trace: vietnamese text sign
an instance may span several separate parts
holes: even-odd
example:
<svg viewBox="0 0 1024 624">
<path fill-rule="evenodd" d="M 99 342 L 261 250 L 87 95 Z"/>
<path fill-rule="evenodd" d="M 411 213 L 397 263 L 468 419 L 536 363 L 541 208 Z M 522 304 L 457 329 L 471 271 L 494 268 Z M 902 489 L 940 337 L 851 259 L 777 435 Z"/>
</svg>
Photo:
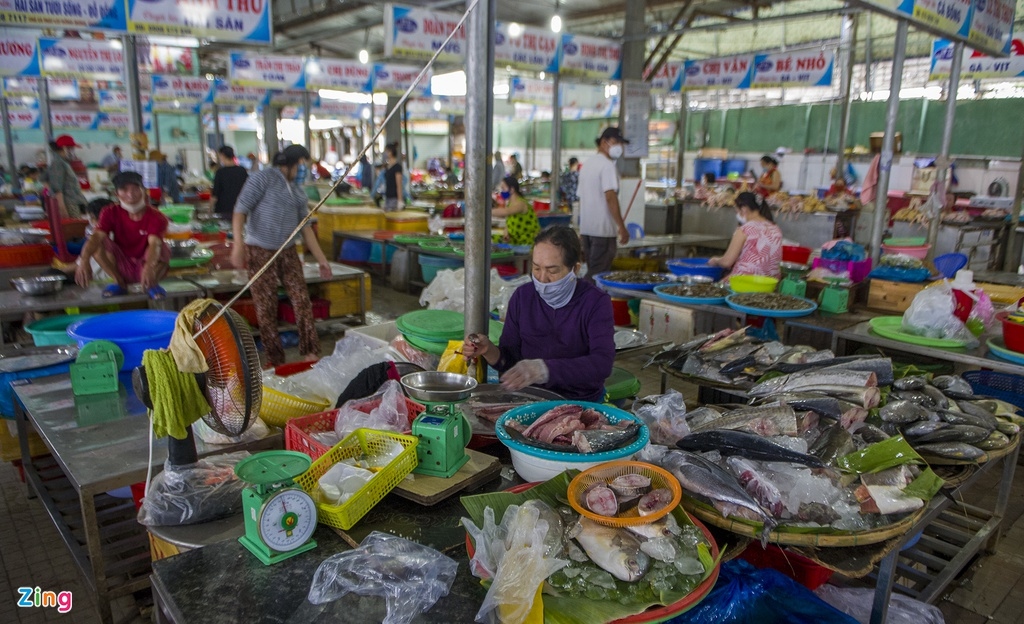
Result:
<svg viewBox="0 0 1024 624">
<path fill-rule="evenodd" d="M 387 63 L 374 65 L 373 92 L 385 92 L 390 95 L 401 95 L 407 90 L 422 70 L 422 68 L 414 66 L 406 66 Z M 429 91 L 432 72 L 428 70 L 414 91 L 412 95 L 429 95 Z"/>
<path fill-rule="evenodd" d="M 151 92 L 154 102 L 178 102 L 180 106 L 191 106 L 204 103 L 212 102 L 213 83 L 201 77 L 187 77 L 156 75 L 151 77 Z"/>
<path fill-rule="evenodd" d="M 752 54 L 719 58 L 685 61 L 680 81 L 680 90 L 712 89 L 717 88 L 745 89 L 750 87 L 751 75 L 754 61 Z"/>
<path fill-rule="evenodd" d="M 199 64 L 196 49 L 156 45 L 148 45 L 138 39 L 136 46 L 139 74 L 157 74 L 191 76 L 197 75 Z"/>
<path fill-rule="evenodd" d="M 809 86 L 830 86 L 832 82 L 834 55 L 831 51 L 826 53 L 816 49 L 799 51 L 757 55 L 754 60 L 754 70 L 750 87 Z"/>
<path fill-rule="evenodd" d="M 372 87 L 373 65 L 360 63 L 356 61 L 320 58 L 311 58 L 307 61 L 305 82 L 307 90 L 314 91 L 325 89 L 369 93 Z"/>
<path fill-rule="evenodd" d="M 921 22 L 945 33 L 966 37 L 968 36 L 971 12 L 971 0 L 902 0 L 897 10 L 902 13 L 909 14 Z"/>
<path fill-rule="evenodd" d="M 682 77 L 683 63 L 677 62 L 665 62 L 656 75 L 650 78 L 649 82 L 650 88 L 652 93 L 666 93 L 679 91 Z"/>
<path fill-rule="evenodd" d="M 143 179 L 143 183 L 146 188 L 158 188 L 158 179 L 157 164 L 155 161 L 141 160 L 132 160 L 120 159 L 120 171 L 132 171 L 140 174 Z"/>
<path fill-rule="evenodd" d="M 123 32 L 127 30 L 125 0 L 0 0 L 0 23 L 14 25 L 49 26 L 72 29 L 80 28 L 118 31 Z"/>
<path fill-rule="evenodd" d="M 412 8 L 389 4 L 384 8 L 384 35 L 385 57 L 429 60 L 455 28 L 461 16 L 457 14 L 437 12 L 424 8 Z M 466 52 L 466 33 L 463 27 L 456 34 L 438 57 L 438 62 L 463 62 Z"/>
<path fill-rule="evenodd" d="M 554 87 L 552 82 L 520 76 L 511 76 L 508 102 L 534 104 L 544 106 L 553 106 Z"/>
<path fill-rule="evenodd" d="M 1011 53 L 1010 47 L 1013 36 L 1013 27 L 1015 16 L 1016 4 L 1014 0 L 976 0 L 973 7 L 968 36 L 970 42 L 979 44 L 989 49 L 1001 51 L 1007 54 Z"/>
<path fill-rule="evenodd" d="M 272 44 L 270 0 L 127 0 L 128 8 L 127 28 L 131 32 L 141 34 L 175 36 L 190 36 L 251 43 Z"/>
<path fill-rule="evenodd" d="M 996 58 L 977 52 L 966 51 L 962 60 L 961 73 L 961 80 L 977 80 L 985 78 L 1007 78 L 1024 77 L 1024 39 L 1013 39 L 1010 48 L 1010 56 L 1005 58 Z M 936 40 L 933 44 L 929 80 L 948 80 L 953 58 L 954 44 L 946 40 Z"/>
<path fill-rule="evenodd" d="M 621 76 L 621 45 L 615 41 L 593 37 L 564 34 L 562 38 L 561 53 L 559 64 L 559 71 L 564 76 L 574 77 L 595 80 L 619 80 Z"/>
<path fill-rule="evenodd" d="M 45 76 L 72 78 L 82 78 L 92 80 L 108 80 L 123 81 L 123 53 L 120 41 L 69 39 L 39 39 L 39 47 L 41 62 L 41 73 Z"/>
<path fill-rule="evenodd" d="M 40 126 L 40 112 L 37 107 L 36 109 L 17 109 L 8 111 L 8 117 L 12 129 L 38 129 Z"/>
<path fill-rule="evenodd" d="M 282 107 L 292 105 L 300 106 L 304 104 L 307 91 L 291 90 L 271 90 L 269 97 L 269 105 L 275 107 Z M 313 96 L 314 99 L 318 96 Z"/>
<path fill-rule="evenodd" d="M 39 102 L 37 97 L 24 95 L 6 95 L 5 98 L 9 109 L 14 109 L 23 110 L 27 109 L 32 110 L 39 108 Z"/>
<path fill-rule="evenodd" d="M 650 85 L 642 81 L 626 80 L 623 84 L 623 111 L 622 128 L 624 138 L 629 141 L 624 147 L 624 158 L 646 158 L 649 153 L 649 126 L 651 102 L 650 93 Z"/>
<path fill-rule="evenodd" d="M 217 79 L 214 94 L 214 101 L 217 105 L 238 106 L 253 108 L 265 105 L 269 98 L 269 92 L 265 89 L 233 85 L 223 80 Z"/>
<path fill-rule="evenodd" d="M 51 116 L 52 124 L 54 128 L 74 130 L 88 130 L 97 129 L 99 120 L 99 113 L 94 111 L 81 111 L 51 110 Z"/>
<path fill-rule="evenodd" d="M 263 55 L 257 52 L 245 52 L 235 51 L 230 53 L 229 70 L 229 79 L 233 85 L 253 87 L 262 87 L 274 89 L 305 89 L 305 60 L 300 57 L 270 56 Z"/>
<path fill-rule="evenodd" d="M 120 90 L 98 90 L 98 107 L 101 112 L 128 112 L 129 108 L 128 95 L 126 91 Z"/>
<path fill-rule="evenodd" d="M 510 35 L 510 23 L 500 23 L 496 24 L 495 41 L 495 66 L 500 67 L 508 66 L 528 71 L 558 73 L 558 55 L 562 36 L 547 29 L 520 26 L 518 36 Z"/>
<path fill-rule="evenodd" d="M 37 40 L 32 33 L 15 29 L 1 28 L 0 33 L 0 76 L 39 76 L 40 72 L 38 57 Z"/>
<path fill-rule="evenodd" d="M 587 111 L 593 111 L 598 118 L 604 116 L 601 112 L 607 108 L 611 99 L 607 96 L 605 86 L 562 82 L 560 86 L 560 103 L 563 110 L 568 109 Z"/>
</svg>

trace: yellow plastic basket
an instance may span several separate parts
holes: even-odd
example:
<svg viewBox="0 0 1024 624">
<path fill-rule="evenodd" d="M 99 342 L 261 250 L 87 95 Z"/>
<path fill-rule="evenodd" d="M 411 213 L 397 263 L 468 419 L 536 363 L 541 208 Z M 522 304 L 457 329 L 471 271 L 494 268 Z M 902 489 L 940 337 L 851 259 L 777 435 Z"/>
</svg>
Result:
<svg viewBox="0 0 1024 624">
<path fill-rule="evenodd" d="M 316 500 L 318 499 L 318 481 L 333 465 L 344 459 L 356 457 L 372 457 L 385 453 L 390 442 L 399 442 L 405 449 L 383 468 L 346 502 L 339 505 L 317 503 L 318 521 L 323 524 L 344 530 L 350 529 L 354 525 L 406 477 L 419 464 L 416 452 L 418 437 L 386 431 L 360 428 L 354 431 L 311 465 L 307 471 L 296 479 L 297 483 Z"/>
<path fill-rule="evenodd" d="M 260 416 L 269 426 L 285 427 L 288 421 L 294 418 L 307 415 L 326 411 L 329 406 L 329 401 L 313 401 L 279 391 L 264 385 Z"/>
</svg>

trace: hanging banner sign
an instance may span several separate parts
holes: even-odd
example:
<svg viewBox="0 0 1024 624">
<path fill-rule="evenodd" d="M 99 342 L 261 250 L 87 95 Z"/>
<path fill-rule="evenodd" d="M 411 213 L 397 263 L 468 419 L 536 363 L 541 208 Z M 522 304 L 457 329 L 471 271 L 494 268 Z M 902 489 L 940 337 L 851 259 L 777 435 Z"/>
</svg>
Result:
<svg viewBox="0 0 1024 624">
<path fill-rule="evenodd" d="M 604 116 L 598 112 L 605 110 L 611 100 L 604 86 L 572 83 L 561 83 L 560 88 L 560 102 L 563 109 L 576 109 L 584 111 L 594 111 L 598 117 Z M 618 101 L 616 96 L 615 101 Z"/>
<path fill-rule="evenodd" d="M 750 87 L 752 69 L 754 64 L 754 57 L 750 55 L 686 61 L 684 65 L 680 81 L 680 90 L 692 90 L 725 88 L 734 89 L 745 89 Z"/>
<path fill-rule="evenodd" d="M 621 79 L 621 46 L 617 41 L 593 37 L 563 34 L 559 67 L 560 75 L 593 80 L 614 81 Z"/>
<path fill-rule="evenodd" d="M 97 129 L 99 121 L 99 112 L 85 111 L 67 111 L 53 110 L 51 113 L 52 127 L 71 130 L 90 130 Z M 130 123 L 126 123 L 124 127 L 130 126 Z"/>
<path fill-rule="evenodd" d="M 37 98 L 38 92 L 37 80 L 34 78 L 21 78 L 5 77 L 3 80 L 3 93 L 7 96 L 20 96 Z"/>
<path fill-rule="evenodd" d="M 37 37 L 25 31 L 3 28 L 0 32 L 0 76 L 40 76 L 37 43 Z"/>
<path fill-rule="evenodd" d="M 307 90 L 314 91 L 325 89 L 366 93 L 371 92 L 374 65 L 360 63 L 356 61 L 320 58 L 309 58 L 306 64 L 305 84 Z"/>
<path fill-rule="evenodd" d="M 961 73 L 961 80 L 976 80 L 988 78 L 1013 78 L 1024 77 L 1024 39 L 1013 39 L 1010 46 L 1010 56 L 1003 58 L 992 57 L 976 51 L 972 53 L 966 50 L 962 60 Z M 937 40 L 933 43 L 929 81 L 948 80 L 953 58 L 954 44 L 946 40 Z"/>
<path fill-rule="evenodd" d="M 279 89 L 305 89 L 305 60 L 300 57 L 268 56 L 255 52 L 243 52 L 235 51 L 230 53 L 229 72 L 229 79 L 233 85 Z"/>
<path fill-rule="evenodd" d="M 4 96 L 9 109 L 26 110 L 37 110 L 39 107 L 39 102 L 37 97 L 31 96 Z"/>
<path fill-rule="evenodd" d="M 363 104 L 330 99 L 320 98 L 318 103 L 312 109 L 312 114 L 321 117 L 331 118 L 332 117 L 357 118 L 369 118 L 370 104 Z"/>
<path fill-rule="evenodd" d="M 679 91 L 682 79 L 683 63 L 679 62 L 665 62 L 656 75 L 650 78 L 649 83 L 651 92 L 661 94 Z"/>
<path fill-rule="evenodd" d="M 512 24 L 499 22 L 496 26 L 495 37 L 494 63 L 497 68 L 506 66 L 527 71 L 558 73 L 558 54 L 561 41 L 560 35 L 547 29 L 517 26 L 518 32 L 515 36 L 509 31 L 513 29 Z"/>
<path fill-rule="evenodd" d="M 374 65 L 373 92 L 382 92 L 391 95 L 401 95 L 407 90 L 421 72 L 422 68 L 413 66 L 406 66 L 386 63 Z M 430 83 L 433 71 L 428 70 L 411 95 L 430 96 Z"/>
<path fill-rule="evenodd" d="M 48 78 L 49 96 L 51 101 L 58 101 L 67 100 L 76 101 L 81 99 L 81 93 L 77 80 L 71 79 Z M 20 96 L 38 98 L 38 83 L 36 78 L 9 77 L 3 79 L 3 93 L 9 96 Z"/>
<path fill-rule="evenodd" d="M 214 84 L 204 78 L 198 77 L 186 77 L 155 75 L 151 77 L 151 89 L 152 99 L 156 102 L 177 102 L 181 106 L 192 106 L 212 102 Z"/>
<path fill-rule="evenodd" d="M 518 76 L 511 76 L 508 102 L 531 104 L 543 106 L 549 106 L 553 105 L 554 87 L 553 82 Z"/>
<path fill-rule="evenodd" d="M 123 53 L 120 41 L 72 39 L 39 39 L 39 46 L 41 61 L 41 72 L 43 76 L 71 78 L 80 78 L 92 80 L 110 80 L 123 81 Z"/>
<path fill-rule="evenodd" d="M 102 130 L 123 130 L 131 127 L 131 119 L 129 113 L 114 113 L 98 112 L 96 115 L 95 129 Z M 151 131 L 152 128 L 151 115 L 143 112 L 142 118 L 144 131 Z M 126 170 L 122 165 L 122 171 Z"/>
<path fill-rule="evenodd" d="M 190 48 L 186 48 L 145 44 L 142 40 L 137 40 L 136 47 L 139 74 L 154 74 L 192 76 L 197 75 L 199 66 L 197 50 Z"/>
<path fill-rule="evenodd" d="M 234 85 L 217 78 L 214 93 L 214 104 L 229 106 L 239 106 L 253 108 L 266 105 L 269 99 L 269 92 L 265 89 Z"/>
<path fill-rule="evenodd" d="M 271 27 L 270 0 L 127 0 L 128 8 L 127 28 L 129 32 L 140 34 L 174 36 L 190 36 L 228 41 L 269 44 L 273 42 Z"/>
<path fill-rule="evenodd" d="M 0 0 L 0 23 L 21 26 L 47 26 L 64 29 L 110 30 L 124 33 L 127 29 L 125 0 Z"/>
<path fill-rule="evenodd" d="M 100 111 L 105 112 L 127 113 L 129 109 L 128 97 L 127 92 L 123 91 L 107 90 L 98 90 L 98 107 Z"/>
<path fill-rule="evenodd" d="M 275 107 L 282 107 L 291 105 L 300 106 L 304 104 L 306 91 L 292 90 L 279 91 L 275 90 L 270 92 L 269 99 L 269 105 Z M 318 96 L 314 96 L 311 97 L 314 101 Z"/>
<path fill-rule="evenodd" d="M 436 50 L 440 49 L 445 40 L 459 22 L 461 15 L 438 12 L 423 8 L 413 8 L 388 4 L 384 8 L 384 44 L 385 56 L 395 58 L 416 59 L 429 60 Z M 459 63 L 464 62 L 466 51 L 466 33 L 463 27 L 453 38 L 438 57 L 438 63 Z"/>
<path fill-rule="evenodd" d="M 825 52 L 816 49 L 791 52 L 756 55 L 754 59 L 754 69 L 750 87 L 755 88 L 791 86 L 830 86 L 832 82 L 834 59 L 833 51 Z"/>
<path fill-rule="evenodd" d="M 38 109 L 18 109 L 8 111 L 8 118 L 12 129 L 40 129 L 40 113 Z"/>
<path fill-rule="evenodd" d="M 972 0 L 900 0 L 896 11 L 911 15 L 917 20 L 942 32 L 963 37 L 968 37 L 972 9 Z"/>
<path fill-rule="evenodd" d="M 1015 19 L 1016 4 L 1015 0 L 976 0 L 974 4 L 970 24 L 968 38 L 971 43 L 975 43 L 989 49 L 1001 51 L 1005 54 L 1011 54 L 1011 40 L 1013 40 L 1013 27 Z"/>
</svg>

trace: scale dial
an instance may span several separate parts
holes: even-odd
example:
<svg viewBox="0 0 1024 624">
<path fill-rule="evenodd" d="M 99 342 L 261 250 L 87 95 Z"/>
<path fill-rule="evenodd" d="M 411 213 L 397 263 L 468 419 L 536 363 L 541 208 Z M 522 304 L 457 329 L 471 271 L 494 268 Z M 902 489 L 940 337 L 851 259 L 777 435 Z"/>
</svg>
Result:
<svg viewBox="0 0 1024 624">
<path fill-rule="evenodd" d="M 261 508 L 258 520 L 258 529 L 261 540 L 271 549 L 278 552 L 288 552 L 305 544 L 311 537 L 316 527 L 316 507 L 312 498 L 305 492 L 299 489 L 287 488 L 278 491 L 270 496 Z"/>
</svg>

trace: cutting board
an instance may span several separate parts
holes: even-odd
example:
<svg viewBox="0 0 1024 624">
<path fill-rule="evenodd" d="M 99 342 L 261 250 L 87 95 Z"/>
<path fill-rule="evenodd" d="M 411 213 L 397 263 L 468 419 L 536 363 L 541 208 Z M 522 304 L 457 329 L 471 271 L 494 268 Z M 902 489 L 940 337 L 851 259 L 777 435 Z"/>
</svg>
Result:
<svg viewBox="0 0 1024 624">
<path fill-rule="evenodd" d="M 442 478 L 412 473 L 392 491 L 393 494 L 425 506 L 434 505 L 459 492 L 476 486 L 495 478 L 500 472 L 500 461 L 495 457 L 470 449 L 465 450 L 470 459 L 456 474 L 449 478 Z"/>
</svg>

